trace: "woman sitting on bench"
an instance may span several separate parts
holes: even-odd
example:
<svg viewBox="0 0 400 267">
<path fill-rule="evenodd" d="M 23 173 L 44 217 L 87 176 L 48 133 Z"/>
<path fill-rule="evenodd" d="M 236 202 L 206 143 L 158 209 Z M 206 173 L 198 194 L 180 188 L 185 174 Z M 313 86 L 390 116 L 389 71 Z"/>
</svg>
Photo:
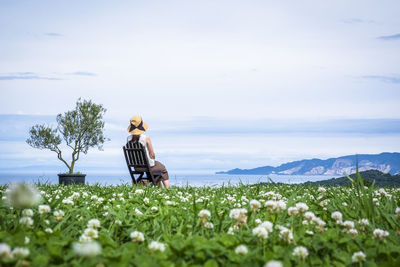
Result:
<svg viewBox="0 0 400 267">
<path fill-rule="evenodd" d="M 131 135 L 127 139 L 128 142 L 133 141 L 134 143 L 138 142 L 145 147 L 146 155 L 152 172 L 162 172 L 162 181 L 165 187 L 169 189 L 169 178 L 168 173 L 164 165 L 158 161 L 155 160 L 155 155 L 150 138 L 143 133 L 148 129 L 148 125 L 144 122 L 140 116 L 136 115 L 130 119 L 130 126 L 128 127 L 128 131 Z"/>
</svg>

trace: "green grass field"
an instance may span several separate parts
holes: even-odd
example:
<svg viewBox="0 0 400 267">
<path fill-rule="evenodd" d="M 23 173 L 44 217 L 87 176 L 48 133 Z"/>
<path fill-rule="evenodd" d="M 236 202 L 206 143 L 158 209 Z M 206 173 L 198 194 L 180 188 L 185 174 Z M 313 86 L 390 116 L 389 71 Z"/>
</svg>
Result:
<svg viewBox="0 0 400 267">
<path fill-rule="evenodd" d="M 355 182 L 353 187 L 331 187 L 321 188 L 309 186 L 283 185 L 263 185 L 210 188 L 174 187 L 168 190 L 159 188 L 123 186 L 106 187 L 100 186 L 78 186 L 36 185 L 41 200 L 30 194 L 29 187 L 20 193 L 21 188 L 0 187 L 1 204 L 0 215 L 0 266 L 171 266 L 400 266 L 400 210 L 400 190 L 396 188 L 367 188 Z"/>
</svg>

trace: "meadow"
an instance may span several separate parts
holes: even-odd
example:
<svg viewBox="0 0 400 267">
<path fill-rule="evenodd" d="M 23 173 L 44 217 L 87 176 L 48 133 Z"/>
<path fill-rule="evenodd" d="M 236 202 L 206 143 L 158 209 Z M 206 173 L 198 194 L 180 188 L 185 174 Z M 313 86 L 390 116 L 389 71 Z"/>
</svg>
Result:
<svg viewBox="0 0 400 267">
<path fill-rule="evenodd" d="M 400 266 L 400 188 L 365 187 L 361 181 L 355 180 L 352 186 L 330 187 L 267 184 L 212 187 L 172 187 L 168 190 L 156 187 L 81 185 L 67 186 L 43 184 L 29 185 L 23 184 L 0 187 L 1 204 L 0 211 L 0 266 L 7 266 L 225 266 Z"/>
</svg>

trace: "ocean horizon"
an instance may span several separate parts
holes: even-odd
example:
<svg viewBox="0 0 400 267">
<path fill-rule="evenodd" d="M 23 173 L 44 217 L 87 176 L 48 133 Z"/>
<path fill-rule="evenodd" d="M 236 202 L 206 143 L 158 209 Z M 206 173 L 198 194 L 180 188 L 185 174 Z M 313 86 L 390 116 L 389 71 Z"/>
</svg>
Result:
<svg viewBox="0 0 400 267">
<path fill-rule="evenodd" d="M 201 187 L 206 186 L 215 187 L 224 185 L 253 184 L 270 181 L 291 184 L 297 184 L 312 181 L 310 182 L 325 180 L 338 177 L 339 176 L 325 175 L 279 175 L 275 174 L 267 175 L 239 175 L 217 174 L 192 174 L 171 173 L 169 174 L 171 186 L 190 186 Z M 58 184 L 58 178 L 57 173 L 0 173 L 0 184 L 3 185 L 13 183 L 39 183 Z M 111 174 L 97 173 L 89 173 L 86 177 L 86 184 L 99 184 L 105 186 L 127 184 L 131 184 L 131 179 L 129 173 L 118 173 Z"/>
</svg>

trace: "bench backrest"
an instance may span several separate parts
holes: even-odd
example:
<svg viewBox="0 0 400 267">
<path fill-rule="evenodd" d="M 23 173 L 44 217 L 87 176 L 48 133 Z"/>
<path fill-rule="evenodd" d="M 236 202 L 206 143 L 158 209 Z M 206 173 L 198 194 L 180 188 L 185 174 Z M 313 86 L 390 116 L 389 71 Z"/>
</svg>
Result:
<svg viewBox="0 0 400 267">
<path fill-rule="evenodd" d="M 135 171 L 140 172 L 149 172 L 150 168 L 147 157 L 146 158 L 145 148 L 138 142 L 135 143 L 131 141 L 129 141 L 123 148 L 125 156 L 126 161 L 129 169 L 133 167 Z"/>
</svg>

